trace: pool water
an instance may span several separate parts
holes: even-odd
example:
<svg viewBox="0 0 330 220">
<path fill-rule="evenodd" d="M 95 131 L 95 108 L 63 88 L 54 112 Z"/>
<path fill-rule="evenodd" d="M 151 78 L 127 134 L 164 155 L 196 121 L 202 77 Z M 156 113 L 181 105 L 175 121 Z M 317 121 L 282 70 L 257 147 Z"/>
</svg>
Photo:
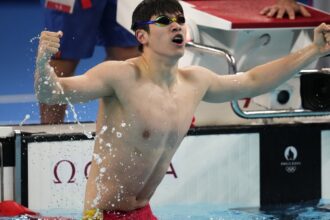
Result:
<svg viewBox="0 0 330 220">
<path fill-rule="evenodd" d="M 278 207 L 270 207 L 265 210 L 261 210 L 258 208 L 245 208 L 229 209 L 222 206 L 211 204 L 178 205 L 172 205 L 157 207 L 152 207 L 153 212 L 157 216 L 159 220 L 330 220 L 330 207 L 329 203 L 320 202 L 320 203 L 314 206 L 303 204 Z M 81 214 L 79 211 L 65 210 L 49 210 L 40 212 L 45 216 L 59 216 L 68 217 L 76 220 L 81 219 Z M 6 219 L 6 220 L 11 219 L 15 220 L 28 219 L 27 217 L 21 216 L 23 217 L 9 218 L 0 218 L 1 220 Z M 60 220 L 61 218 L 56 219 Z"/>
<path fill-rule="evenodd" d="M 161 220 L 232 220 L 230 219 L 237 220 L 270 220 L 277 219 L 273 217 L 273 216 L 261 213 L 250 213 L 245 211 L 235 210 L 228 209 L 219 207 L 220 206 L 212 205 L 201 204 L 199 205 L 174 205 L 156 208 L 153 209 L 154 214 Z"/>
<path fill-rule="evenodd" d="M 296 205 L 291 205 L 286 207 L 282 206 L 281 208 L 275 207 L 270 207 L 266 210 L 261 210 L 258 208 L 244 208 L 230 209 L 222 208 L 216 205 L 208 205 L 204 204 L 196 205 L 173 205 L 164 207 L 154 208 L 153 210 L 156 216 L 161 220 L 330 220 L 330 208 L 326 209 L 327 208 L 321 209 L 325 203 L 321 203 L 316 206 Z"/>
</svg>

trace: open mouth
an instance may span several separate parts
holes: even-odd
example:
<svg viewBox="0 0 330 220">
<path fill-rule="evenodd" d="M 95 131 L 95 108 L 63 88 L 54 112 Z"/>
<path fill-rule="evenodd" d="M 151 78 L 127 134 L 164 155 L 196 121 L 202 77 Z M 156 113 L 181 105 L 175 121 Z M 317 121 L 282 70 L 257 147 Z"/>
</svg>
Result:
<svg viewBox="0 0 330 220">
<path fill-rule="evenodd" d="M 178 34 L 174 36 L 172 40 L 172 42 L 176 43 L 177 44 L 182 44 L 184 40 L 184 39 L 182 34 Z"/>
</svg>

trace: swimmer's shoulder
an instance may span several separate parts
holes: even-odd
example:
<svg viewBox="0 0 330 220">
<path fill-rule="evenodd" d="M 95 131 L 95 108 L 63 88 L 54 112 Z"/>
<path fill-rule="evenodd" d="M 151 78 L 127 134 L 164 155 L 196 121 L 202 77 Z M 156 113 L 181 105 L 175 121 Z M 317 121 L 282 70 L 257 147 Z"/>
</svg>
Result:
<svg viewBox="0 0 330 220">
<path fill-rule="evenodd" d="M 195 65 L 193 65 L 191 66 L 183 67 L 179 69 L 179 72 L 182 77 L 186 79 L 194 79 L 199 80 L 206 77 L 213 72 L 204 67 Z"/>
<path fill-rule="evenodd" d="M 102 65 L 109 68 L 109 67 L 117 69 L 117 68 L 122 69 L 120 68 L 124 68 L 124 70 L 127 70 L 127 68 L 135 68 L 137 66 L 137 62 L 138 58 L 133 58 L 122 61 L 116 61 L 110 60 L 102 62 L 101 65 Z"/>
<path fill-rule="evenodd" d="M 104 72 L 107 74 L 115 76 L 120 78 L 123 77 L 127 78 L 127 77 L 131 76 L 133 77 L 136 73 L 138 70 L 137 58 L 133 58 L 123 61 L 105 61 L 100 64 L 103 71 Z"/>
<path fill-rule="evenodd" d="M 189 75 L 199 74 L 202 73 L 207 72 L 211 72 L 210 70 L 204 67 L 196 65 L 192 65 L 184 67 L 183 67 L 179 69 L 182 73 Z"/>
</svg>

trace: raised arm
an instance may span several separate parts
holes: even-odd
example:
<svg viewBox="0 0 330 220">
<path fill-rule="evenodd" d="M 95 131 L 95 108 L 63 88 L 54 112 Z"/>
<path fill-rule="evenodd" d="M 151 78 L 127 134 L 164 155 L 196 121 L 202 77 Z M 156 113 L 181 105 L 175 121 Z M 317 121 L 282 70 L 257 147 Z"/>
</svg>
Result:
<svg viewBox="0 0 330 220">
<path fill-rule="evenodd" d="M 282 58 L 276 60 L 256 67 L 244 73 L 235 75 L 216 75 L 207 70 L 203 70 L 208 79 L 209 85 L 204 97 L 203 100 L 210 102 L 221 102 L 235 100 L 247 97 L 253 97 L 272 90 L 293 76 L 306 66 L 316 59 L 329 53 L 330 51 L 330 26 L 324 23 L 314 29 L 314 40 L 310 45 L 294 53 L 292 53 Z"/>
<path fill-rule="evenodd" d="M 73 103 L 80 102 L 87 102 L 87 101 L 105 96 L 111 96 L 113 93 L 111 82 L 112 81 L 111 77 L 115 78 L 116 74 L 106 74 L 110 71 L 115 72 L 117 66 L 110 62 L 107 62 L 100 64 L 86 72 L 85 74 L 78 76 L 62 78 L 56 76 L 53 68 L 49 65 L 49 61 L 52 55 L 56 54 L 59 50 L 60 44 L 60 39 L 63 34 L 61 31 L 57 32 L 53 32 L 43 31 L 41 34 L 39 43 L 38 52 L 36 60 L 35 79 L 35 92 L 37 97 L 40 102 L 51 104 L 65 103 L 69 101 Z"/>
<path fill-rule="evenodd" d="M 302 5 L 297 3 L 296 0 L 277 0 L 277 2 L 273 5 L 268 6 L 264 8 L 260 11 L 260 14 L 265 15 L 269 17 L 283 18 L 286 14 L 288 15 L 289 19 L 295 19 L 295 14 L 300 14 L 305 17 L 310 17 L 311 15 L 306 8 Z"/>
</svg>

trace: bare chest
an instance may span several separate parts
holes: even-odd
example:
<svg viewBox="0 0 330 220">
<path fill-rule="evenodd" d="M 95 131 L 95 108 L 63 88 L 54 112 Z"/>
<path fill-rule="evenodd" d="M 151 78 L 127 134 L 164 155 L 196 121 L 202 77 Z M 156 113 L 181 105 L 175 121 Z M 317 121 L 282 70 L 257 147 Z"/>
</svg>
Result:
<svg viewBox="0 0 330 220">
<path fill-rule="evenodd" d="M 140 135 L 143 140 L 154 142 L 167 142 L 171 145 L 175 145 L 175 143 L 185 135 L 189 127 L 193 113 L 193 108 L 188 105 L 180 95 L 172 94 L 164 94 L 150 93 L 145 96 L 139 96 L 139 98 L 131 100 L 127 112 L 130 117 L 133 124 L 136 129 L 136 131 L 141 133 Z"/>
</svg>

